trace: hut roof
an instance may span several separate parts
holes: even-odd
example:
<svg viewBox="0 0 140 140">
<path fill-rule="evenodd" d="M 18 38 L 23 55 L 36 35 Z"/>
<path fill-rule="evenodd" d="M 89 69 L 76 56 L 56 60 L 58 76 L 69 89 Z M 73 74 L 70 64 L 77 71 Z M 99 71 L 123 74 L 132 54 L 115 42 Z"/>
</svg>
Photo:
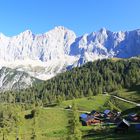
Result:
<svg viewBox="0 0 140 140">
<path fill-rule="evenodd" d="M 105 109 L 104 114 L 108 114 L 112 111 L 109 110 L 106 110 Z"/>
<path fill-rule="evenodd" d="M 96 114 L 94 113 L 100 113 L 98 111 L 94 110 L 93 110 L 89 113 L 92 115 Z"/>
<path fill-rule="evenodd" d="M 130 113 L 129 116 L 134 117 L 138 115 L 135 113 Z"/>
<path fill-rule="evenodd" d="M 130 123 L 124 119 L 118 124 L 118 127 L 122 127 L 125 126 L 129 127 L 130 125 Z"/>
<path fill-rule="evenodd" d="M 83 119 L 87 118 L 88 115 L 84 113 L 79 116 Z"/>
</svg>

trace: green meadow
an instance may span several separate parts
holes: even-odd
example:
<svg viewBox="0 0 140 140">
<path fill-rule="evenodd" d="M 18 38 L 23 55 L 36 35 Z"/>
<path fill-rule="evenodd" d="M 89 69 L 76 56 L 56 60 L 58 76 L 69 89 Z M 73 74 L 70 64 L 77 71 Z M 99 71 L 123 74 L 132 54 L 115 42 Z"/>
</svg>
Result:
<svg viewBox="0 0 140 140">
<path fill-rule="evenodd" d="M 130 110 L 131 113 L 134 110 L 135 106 L 129 103 L 124 102 L 117 99 L 111 99 L 113 98 L 109 95 L 98 95 L 96 96 L 95 96 L 84 98 L 75 99 L 61 102 L 60 104 L 53 107 L 35 107 L 38 111 L 38 115 L 37 116 L 34 120 L 34 118 L 25 119 L 25 115 L 27 115 L 31 113 L 32 107 L 26 110 L 21 107 L 21 105 L 11 105 L 9 104 L 5 105 L 1 104 L 1 106 L 9 106 L 14 108 L 18 108 L 15 110 L 17 111 L 19 116 L 20 116 L 20 121 L 17 126 L 12 128 L 12 129 L 9 133 L 5 133 L 1 130 L 0 136 L 0 140 L 3 140 L 3 136 L 5 140 L 14 140 L 18 137 L 21 140 L 31 140 L 34 133 L 35 132 L 37 140 L 62 140 L 67 138 L 68 124 L 70 118 L 69 117 L 70 110 L 69 109 L 65 109 L 67 106 L 72 105 L 73 100 L 76 104 L 79 112 L 79 115 L 82 111 L 84 112 L 88 112 L 92 110 L 95 110 L 102 111 L 106 109 L 110 109 L 109 102 L 124 112 Z M 131 139 L 136 138 L 138 137 L 137 133 L 135 136 L 131 135 L 131 131 L 127 136 L 127 134 L 123 135 L 118 135 L 114 134 L 113 130 L 114 126 L 100 126 L 96 125 L 98 126 L 81 126 L 80 128 L 83 134 L 83 139 L 87 140 L 102 139 L 112 140 L 115 138 L 116 140 L 120 139 Z M 36 121 L 35 125 L 34 122 L 35 121 Z"/>
</svg>

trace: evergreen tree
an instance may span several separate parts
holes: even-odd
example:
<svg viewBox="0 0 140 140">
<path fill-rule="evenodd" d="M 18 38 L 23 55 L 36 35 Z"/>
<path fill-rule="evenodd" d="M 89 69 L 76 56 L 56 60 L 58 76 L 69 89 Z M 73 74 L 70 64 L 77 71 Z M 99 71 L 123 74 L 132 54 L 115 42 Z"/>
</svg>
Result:
<svg viewBox="0 0 140 140">
<path fill-rule="evenodd" d="M 37 119 L 39 112 L 39 108 L 34 106 L 34 108 L 31 112 L 31 113 L 33 117 L 33 121 L 32 134 L 31 139 L 33 140 L 37 140 L 36 127 L 37 129 Z"/>
<path fill-rule="evenodd" d="M 79 117 L 77 110 L 77 106 L 76 106 L 75 102 L 73 102 L 72 107 L 72 111 L 70 115 L 70 119 L 69 124 L 70 122 L 69 127 L 69 133 L 68 140 L 81 140 L 82 136 L 82 134 L 80 130 L 80 126 Z"/>
<path fill-rule="evenodd" d="M 88 90 L 88 97 L 92 98 L 91 97 L 93 96 L 93 93 L 90 87 Z"/>
</svg>

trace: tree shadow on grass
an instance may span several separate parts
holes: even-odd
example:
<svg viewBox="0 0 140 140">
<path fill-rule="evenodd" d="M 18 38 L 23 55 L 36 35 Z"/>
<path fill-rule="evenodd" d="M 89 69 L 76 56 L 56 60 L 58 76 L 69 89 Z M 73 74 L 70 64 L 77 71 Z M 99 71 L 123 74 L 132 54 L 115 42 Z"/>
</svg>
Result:
<svg viewBox="0 0 140 140">
<path fill-rule="evenodd" d="M 109 129 L 111 130 L 107 132 L 101 131 L 97 131 L 99 132 L 91 130 L 90 129 L 89 133 L 86 134 L 88 135 L 84 135 L 83 140 L 139 140 L 140 138 L 140 133 L 132 132 L 131 130 L 128 132 L 124 134 L 117 133 L 117 135 L 113 130 L 115 129 Z"/>
</svg>

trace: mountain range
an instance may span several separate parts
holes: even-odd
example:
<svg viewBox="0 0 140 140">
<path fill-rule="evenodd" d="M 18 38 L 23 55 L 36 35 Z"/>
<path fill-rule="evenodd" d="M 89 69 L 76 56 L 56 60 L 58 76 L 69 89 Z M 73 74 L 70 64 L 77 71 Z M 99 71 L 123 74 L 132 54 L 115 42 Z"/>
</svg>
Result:
<svg viewBox="0 0 140 140">
<path fill-rule="evenodd" d="M 44 80 L 50 79 L 58 74 L 70 69 L 74 67 L 80 66 L 90 61 L 94 61 L 98 59 L 104 59 L 116 57 L 119 58 L 128 58 L 140 55 L 140 29 L 135 30 L 131 31 L 125 31 L 113 32 L 103 28 L 96 32 L 93 32 L 89 34 L 84 34 L 83 36 L 77 37 L 74 32 L 62 26 L 59 26 L 43 34 L 35 35 L 29 30 L 12 37 L 8 37 L 1 33 L 0 34 L 0 88 L 6 90 L 12 89 L 16 89 L 20 83 L 22 89 L 32 85 L 33 81 L 37 81 L 37 79 Z M 6 80 L 10 78 L 10 80 Z"/>
</svg>

